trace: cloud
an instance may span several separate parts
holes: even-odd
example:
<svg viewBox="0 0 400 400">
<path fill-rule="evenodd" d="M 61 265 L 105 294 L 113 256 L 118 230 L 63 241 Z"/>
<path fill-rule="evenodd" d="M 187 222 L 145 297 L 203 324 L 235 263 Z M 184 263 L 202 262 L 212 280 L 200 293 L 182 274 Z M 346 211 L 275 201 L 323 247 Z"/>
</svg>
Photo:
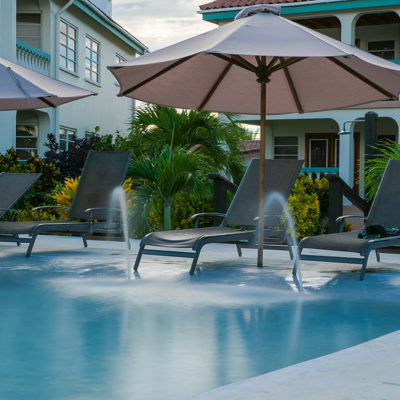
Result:
<svg viewBox="0 0 400 400">
<path fill-rule="evenodd" d="M 174 43 L 202 33 L 215 27 L 215 26 L 202 20 L 200 15 L 196 13 L 199 9 L 199 5 L 207 2 L 207 0 L 176 0 L 167 2 L 164 0 L 113 0 L 113 18 L 133 35 L 139 39 L 152 50 L 167 46 Z"/>
</svg>

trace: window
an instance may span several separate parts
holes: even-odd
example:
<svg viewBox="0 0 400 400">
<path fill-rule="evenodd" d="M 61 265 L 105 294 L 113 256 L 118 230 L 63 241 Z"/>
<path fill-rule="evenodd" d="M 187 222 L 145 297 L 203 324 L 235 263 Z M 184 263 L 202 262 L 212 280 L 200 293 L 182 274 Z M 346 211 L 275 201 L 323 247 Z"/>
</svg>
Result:
<svg viewBox="0 0 400 400">
<path fill-rule="evenodd" d="M 309 146 L 310 147 L 309 154 L 309 167 L 321 167 L 323 168 L 328 167 L 328 152 L 329 140 L 322 138 L 310 139 Z"/>
<path fill-rule="evenodd" d="M 395 41 L 393 40 L 387 40 L 383 41 L 378 41 L 368 42 L 368 52 L 375 55 L 388 60 L 392 60 L 395 59 Z"/>
<path fill-rule="evenodd" d="M 35 156 L 37 153 L 38 125 L 33 125 L 27 124 L 25 125 L 17 125 L 16 130 L 16 154 L 22 161 L 27 160 L 31 156 Z"/>
<path fill-rule="evenodd" d="M 85 77 L 89 80 L 96 83 L 100 83 L 99 68 L 99 64 L 100 58 L 99 60 L 100 53 L 99 55 L 100 48 L 99 43 L 90 37 L 86 35 L 86 41 L 85 64 Z"/>
<path fill-rule="evenodd" d="M 60 141 L 59 139 L 60 145 L 60 150 L 63 151 L 68 151 L 71 143 L 75 142 L 76 134 L 76 130 L 69 128 L 64 127 L 60 127 L 59 131 Z"/>
<path fill-rule="evenodd" d="M 125 62 L 126 60 L 125 58 L 117 53 L 116 56 L 115 60 L 115 64 L 119 64 Z"/>
<path fill-rule="evenodd" d="M 33 46 L 38 49 L 41 49 L 41 15 L 38 13 L 17 13 L 16 30 L 16 35 L 18 39 Z"/>
<path fill-rule="evenodd" d="M 298 136 L 278 136 L 274 138 L 274 159 L 298 159 Z"/>
<path fill-rule="evenodd" d="M 76 28 L 61 19 L 60 24 L 60 34 L 59 38 L 60 42 L 60 67 L 72 72 L 77 72 L 77 32 Z"/>
</svg>

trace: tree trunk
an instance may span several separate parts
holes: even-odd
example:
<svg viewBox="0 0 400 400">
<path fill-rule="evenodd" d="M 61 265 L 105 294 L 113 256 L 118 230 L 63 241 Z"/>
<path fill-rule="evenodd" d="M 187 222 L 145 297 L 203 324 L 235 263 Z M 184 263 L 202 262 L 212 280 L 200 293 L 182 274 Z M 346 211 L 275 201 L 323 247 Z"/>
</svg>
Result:
<svg viewBox="0 0 400 400">
<path fill-rule="evenodd" d="M 169 201 L 164 201 L 164 230 L 170 230 L 172 229 L 171 210 L 171 202 Z"/>
</svg>

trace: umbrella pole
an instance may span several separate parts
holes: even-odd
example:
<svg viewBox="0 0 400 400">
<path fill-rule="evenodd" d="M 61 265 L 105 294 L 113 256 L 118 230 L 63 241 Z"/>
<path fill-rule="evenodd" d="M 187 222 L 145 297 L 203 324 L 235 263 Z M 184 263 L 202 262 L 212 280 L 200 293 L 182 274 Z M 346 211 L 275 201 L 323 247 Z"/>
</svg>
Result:
<svg viewBox="0 0 400 400">
<path fill-rule="evenodd" d="M 265 170 L 265 148 L 266 140 L 265 136 L 266 124 L 266 82 L 261 82 L 261 90 L 260 113 L 260 165 L 259 188 L 258 221 L 258 244 L 257 263 L 257 267 L 263 267 L 263 253 L 264 231 L 264 192 Z"/>
</svg>

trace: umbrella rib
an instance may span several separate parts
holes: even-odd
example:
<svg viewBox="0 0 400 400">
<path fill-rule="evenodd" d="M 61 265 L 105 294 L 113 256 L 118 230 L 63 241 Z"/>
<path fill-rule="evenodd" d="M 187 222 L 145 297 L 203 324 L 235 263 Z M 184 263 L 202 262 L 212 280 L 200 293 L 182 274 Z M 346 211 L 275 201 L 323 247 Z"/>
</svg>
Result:
<svg viewBox="0 0 400 400">
<path fill-rule="evenodd" d="M 393 99 L 397 99 L 396 95 L 388 91 L 382 87 L 359 73 L 352 68 L 343 63 L 337 59 L 328 57 L 328 61 L 329 60 L 345 70 L 360 80 L 376 90 L 383 94 L 389 98 Z"/>
<path fill-rule="evenodd" d="M 249 63 L 251 67 L 251 68 L 243 64 L 238 60 L 234 59 L 233 57 L 229 57 L 222 54 L 214 53 L 209 53 L 215 56 L 224 60 L 225 61 L 240 67 L 247 70 L 251 72 L 255 72 L 255 67 L 251 64 Z"/>
<path fill-rule="evenodd" d="M 127 89 L 118 95 L 119 96 L 125 96 L 130 93 L 136 90 L 150 82 L 155 79 L 166 73 L 172 69 L 187 61 L 195 56 L 197 54 L 193 54 L 193 55 L 188 56 L 178 60 L 174 63 L 165 68 L 148 78 L 136 85 L 128 89 Z"/>
<path fill-rule="evenodd" d="M 39 97 L 38 99 L 43 102 L 48 106 L 54 108 L 56 107 L 56 105 L 47 100 L 45 97 Z"/>
<path fill-rule="evenodd" d="M 233 55 L 232 58 L 237 61 L 244 66 L 246 66 L 248 70 L 255 72 L 256 72 L 257 67 L 255 66 L 251 63 L 242 57 L 238 55 Z"/>
<path fill-rule="evenodd" d="M 277 65 L 275 66 L 270 69 L 271 73 L 275 72 L 281 69 L 283 69 L 287 67 L 303 60 L 304 60 L 304 57 L 292 57 L 294 58 L 289 58 L 285 61 L 283 61 L 280 58 L 281 62 Z"/>
<path fill-rule="evenodd" d="M 198 108 L 198 110 L 202 110 L 208 102 L 224 78 L 231 68 L 233 64 L 229 63 L 218 77 L 214 84 Z"/>
<path fill-rule="evenodd" d="M 283 70 L 285 74 L 285 76 L 289 85 L 290 90 L 296 104 L 297 109 L 300 114 L 304 113 L 304 111 L 301 105 L 300 98 L 299 100 L 298 94 L 295 87 L 290 73 L 287 67 L 286 66 Z"/>
</svg>

